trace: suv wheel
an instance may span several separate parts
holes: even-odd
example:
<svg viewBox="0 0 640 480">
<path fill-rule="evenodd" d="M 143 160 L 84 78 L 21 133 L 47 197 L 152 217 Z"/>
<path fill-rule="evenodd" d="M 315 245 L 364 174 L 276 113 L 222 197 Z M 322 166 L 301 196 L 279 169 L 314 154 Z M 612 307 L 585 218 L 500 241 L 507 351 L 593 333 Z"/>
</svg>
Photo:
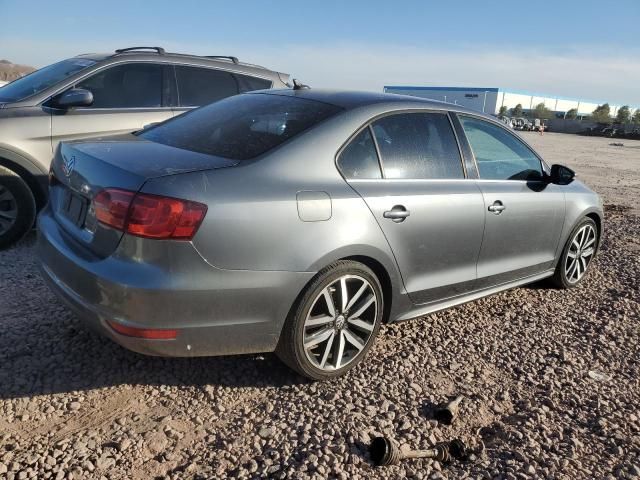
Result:
<svg viewBox="0 0 640 480">
<path fill-rule="evenodd" d="M 568 239 L 563 250 L 554 275 L 551 279 L 553 284 L 559 288 L 566 289 L 575 287 L 584 277 L 595 255 L 599 240 L 599 236 L 597 227 L 594 221 L 589 218 L 584 218 L 574 229 Z"/>
<path fill-rule="evenodd" d="M 0 166 L 0 250 L 7 248 L 21 239 L 33 227 L 36 214 L 36 205 L 34 197 L 29 187 L 21 177 L 10 169 Z"/>
<path fill-rule="evenodd" d="M 383 313 L 383 299 L 381 286 L 375 274 L 363 264 L 352 261 L 339 261 L 323 269 L 308 286 L 285 323 L 277 349 L 278 356 L 288 365 L 303 375 L 314 380 L 324 380 L 342 375 L 360 363 L 373 343 L 380 327 Z"/>
</svg>

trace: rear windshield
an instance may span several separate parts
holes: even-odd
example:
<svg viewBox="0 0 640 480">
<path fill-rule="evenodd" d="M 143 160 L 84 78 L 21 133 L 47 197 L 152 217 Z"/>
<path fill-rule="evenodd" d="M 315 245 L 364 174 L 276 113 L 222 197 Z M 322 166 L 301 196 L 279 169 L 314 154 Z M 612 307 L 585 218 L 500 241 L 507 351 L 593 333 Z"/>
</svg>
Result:
<svg viewBox="0 0 640 480">
<path fill-rule="evenodd" d="M 231 97 L 205 106 L 139 133 L 141 137 L 151 141 L 179 148 L 236 160 L 247 160 L 261 155 L 342 110 L 339 106 L 288 96 L 265 94 L 246 94 Z"/>
<path fill-rule="evenodd" d="M 39 93 L 78 72 L 95 64 L 96 62 L 92 60 L 79 58 L 75 58 L 56 63 L 42 68 L 31 73 L 8 84 L 0 89 L 0 102 L 16 102 L 27 98 Z"/>
</svg>

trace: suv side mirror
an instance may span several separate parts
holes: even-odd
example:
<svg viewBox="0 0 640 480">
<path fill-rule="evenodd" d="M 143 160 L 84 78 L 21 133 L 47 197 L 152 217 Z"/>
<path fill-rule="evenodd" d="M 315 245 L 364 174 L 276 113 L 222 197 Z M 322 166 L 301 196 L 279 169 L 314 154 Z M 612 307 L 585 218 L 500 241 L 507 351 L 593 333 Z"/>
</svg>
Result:
<svg viewBox="0 0 640 480">
<path fill-rule="evenodd" d="M 572 182 L 575 176 L 575 172 L 569 168 L 565 166 L 558 164 L 553 164 L 551 168 L 550 174 L 548 178 L 549 182 L 554 184 L 561 185 L 566 185 Z"/>
<path fill-rule="evenodd" d="M 92 92 L 88 90 L 78 88 L 74 88 L 65 92 L 56 99 L 55 100 L 55 106 L 66 108 L 73 107 L 89 106 L 93 104 L 94 100 Z"/>
</svg>

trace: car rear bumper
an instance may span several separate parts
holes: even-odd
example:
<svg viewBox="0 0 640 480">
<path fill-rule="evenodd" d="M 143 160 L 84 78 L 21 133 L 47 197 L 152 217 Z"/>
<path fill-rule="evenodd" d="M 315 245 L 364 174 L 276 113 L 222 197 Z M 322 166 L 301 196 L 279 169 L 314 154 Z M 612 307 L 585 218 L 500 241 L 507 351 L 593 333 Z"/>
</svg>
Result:
<svg viewBox="0 0 640 480">
<path fill-rule="evenodd" d="M 277 344 L 282 325 L 297 295 L 313 276 L 313 272 L 249 271 L 223 270 L 209 265 L 189 242 L 147 240 L 125 235 L 114 254 L 104 259 L 94 257 L 65 233 L 46 208 L 38 218 L 38 250 L 42 275 L 53 291 L 88 325 L 130 350 L 145 354 L 163 356 L 203 356 L 274 351 Z M 154 340 L 123 335 L 113 330 L 110 321 L 129 327 L 148 329 L 174 329 L 178 331 L 176 339 Z"/>
</svg>

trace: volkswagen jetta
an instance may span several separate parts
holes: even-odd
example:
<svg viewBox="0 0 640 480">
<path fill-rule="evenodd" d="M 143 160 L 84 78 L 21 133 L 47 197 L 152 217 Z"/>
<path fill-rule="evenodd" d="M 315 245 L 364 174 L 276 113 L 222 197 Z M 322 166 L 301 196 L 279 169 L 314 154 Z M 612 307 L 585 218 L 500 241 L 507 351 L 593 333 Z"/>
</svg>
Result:
<svg viewBox="0 0 640 480">
<path fill-rule="evenodd" d="M 492 118 L 448 104 L 388 94 L 331 92 L 300 88 L 249 93 L 222 100 L 134 134 L 62 144 L 50 169 L 50 202 L 39 217 L 39 250 L 43 274 L 53 289 L 91 325 L 125 347 L 148 355 L 193 356 L 276 351 L 283 361 L 310 379 L 325 379 L 345 373 L 364 358 L 383 322 L 405 320 L 548 277 L 558 288 L 572 288 L 583 279 L 596 254 L 601 239 L 603 211 L 599 197 L 579 181 L 571 170 L 559 165 L 550 166 L 516 134 Z"/>
</svg>

